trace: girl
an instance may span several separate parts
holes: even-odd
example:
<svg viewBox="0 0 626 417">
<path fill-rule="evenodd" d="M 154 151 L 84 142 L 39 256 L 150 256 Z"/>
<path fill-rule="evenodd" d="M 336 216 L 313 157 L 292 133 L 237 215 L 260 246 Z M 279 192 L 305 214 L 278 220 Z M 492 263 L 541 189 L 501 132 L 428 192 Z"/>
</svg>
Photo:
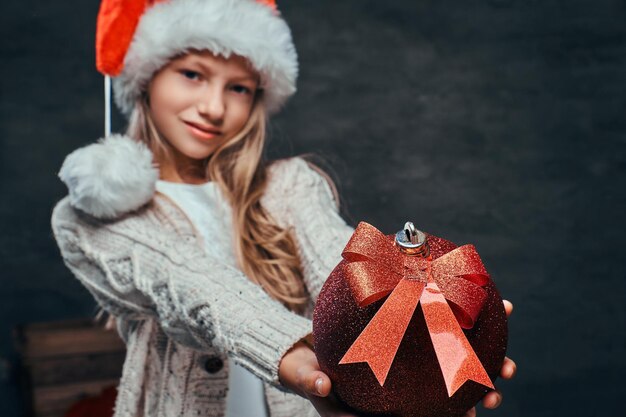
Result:
<svg viewBox="0 0 626 417">
<path fill-rule="evenodd" d="M 70 193 L 54 207 L 51 226 L 66 264 L 104 309 L 115 317 L 118 330 L 128 346 L 114 416 L 270 416 L 345 415 L 330 398 L 331 382 L 318 366 L 310 341 L 312 307 L 324 281 L 337 262 L 353 231 L 339 216 L 333 185 L 321 171 L 298 157 L 267 163 L 263 159 L 266 116 L 277 111 L 295 90 L 297 60 L 289 29 L 270 1 L 238 0 L 174 0 L 154 2 L 141 0 L 112 3 L 124 8 L 116 11 L 106 2 L 101 6 L 100 19 L 123 16 L 124 25 L 98 25 L 110 31 L 97 37 L 101 41 L 98 68 L 114 75 L 115 102 L 130 119 L 127 135 L 112 135 L 68 155 L 59 173 Z M 495 407 L 501 396 L 494 391 L 484 401 Z M 503 366 L 503 376 L 513 375 L 512 361 Z M 132 23 L 132 13 L 138 13 L 136 28 Z"/>
</svg>

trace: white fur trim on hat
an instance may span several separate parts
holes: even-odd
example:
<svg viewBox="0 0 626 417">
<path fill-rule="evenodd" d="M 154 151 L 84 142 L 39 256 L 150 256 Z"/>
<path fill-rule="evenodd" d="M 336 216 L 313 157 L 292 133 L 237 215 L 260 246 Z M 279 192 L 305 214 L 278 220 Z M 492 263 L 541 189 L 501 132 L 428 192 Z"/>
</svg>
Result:
<svg viewBox="0 0 626 417">
<path fill-rule="evenodd" d="M 101 139 L 96 143 L 75 150 L 67 156 L 58 174 L 59 178 L 68 186 L 70 205 L 95 217 L 110 219 L 139 208 L 151 200 L 155 192 L 156 182 L 159 177 L 159 171 L 153 163 L 153 155 L 146 145 L 123 135 L 114 135 Z"/>
<path fill-rule="evenodd" d="M 227 57 L 231 54 L 237 54 L 247 58 L 261 76 L 261 86 L 264 90 L 264 102 L 268 113 L 275 113 L 294 92 L 298 71 L 297 56 L 289 28 L 283 19 L 273 9 L 254 0 L 171 0 L 157 3 L 146 11 L 140 20 L 129 49 L 126 54 L 122 73 L 113 80 L 116 103 L 124 114 L 129 116 L 137 100 L 153 75 L 173 57 L 191 49 L 208 51 Z"/>
</svg>

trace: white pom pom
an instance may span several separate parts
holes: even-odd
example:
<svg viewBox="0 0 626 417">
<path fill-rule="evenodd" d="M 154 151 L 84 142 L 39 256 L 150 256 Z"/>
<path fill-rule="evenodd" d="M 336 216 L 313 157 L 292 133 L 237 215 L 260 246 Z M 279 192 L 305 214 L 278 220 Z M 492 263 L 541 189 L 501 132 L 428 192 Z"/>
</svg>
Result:
<svg viewBox="0 0 626 417">
<path fill-rule="evenodd" d="M 59 172 L 58 176 L 68 187 L 71 206 L 99 218 L 114 218 L 130 211 L 136 210 L 151 200 L 155 192 L 156 181 L 159 177 L 159 172 L 153 163 L 153 156 L 147 146 L 126 136 L 117 134 L 101 139 L 96 143 L 76 150 L 67 156 Z"/>
</svg>

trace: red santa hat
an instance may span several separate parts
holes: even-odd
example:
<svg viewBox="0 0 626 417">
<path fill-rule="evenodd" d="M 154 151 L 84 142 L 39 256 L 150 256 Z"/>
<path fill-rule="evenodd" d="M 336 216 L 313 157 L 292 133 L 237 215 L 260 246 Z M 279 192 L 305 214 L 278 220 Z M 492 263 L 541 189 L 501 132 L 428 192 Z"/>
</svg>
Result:
<svg viewBox="0 0 626 417">
<path fill-rule="evenodd" d="M 280 15 L 273 0 L 102 0 L 98 20 L 96 40 L 96 62 L 98 70 L 104 74 L 113 77 L 113 87 L 116 103 L 121 111 L 128 117 L 153 75 L 173 57 L 189 50 L 209 50 L 215 54 L 227 57 L 234 54 L 246 57 L 259 73 L 264 94 L 264 105 L 269 113 L 275 113 L 296 90 L 298 70 L 297 54 L 292 39 L 290 29 Z"/>
</svg>

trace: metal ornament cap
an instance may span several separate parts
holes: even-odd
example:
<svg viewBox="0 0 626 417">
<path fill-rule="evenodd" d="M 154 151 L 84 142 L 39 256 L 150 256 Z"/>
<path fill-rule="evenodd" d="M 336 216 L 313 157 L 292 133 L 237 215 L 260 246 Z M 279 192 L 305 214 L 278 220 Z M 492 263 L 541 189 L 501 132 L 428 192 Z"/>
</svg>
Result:
<svg viewBox="0 0 626 417">
<path fill-rule="evenodd" d="M 408 255 L 415 256 L 427 257 L 430 252 L 427 240 L 425 233 L 415 228 L 414 224 L 411 222 L 406 222 L 403 230 L 397 231 L 395 239 L 395 245 L 399 247 L 401 251 Z"/>
</svg>

